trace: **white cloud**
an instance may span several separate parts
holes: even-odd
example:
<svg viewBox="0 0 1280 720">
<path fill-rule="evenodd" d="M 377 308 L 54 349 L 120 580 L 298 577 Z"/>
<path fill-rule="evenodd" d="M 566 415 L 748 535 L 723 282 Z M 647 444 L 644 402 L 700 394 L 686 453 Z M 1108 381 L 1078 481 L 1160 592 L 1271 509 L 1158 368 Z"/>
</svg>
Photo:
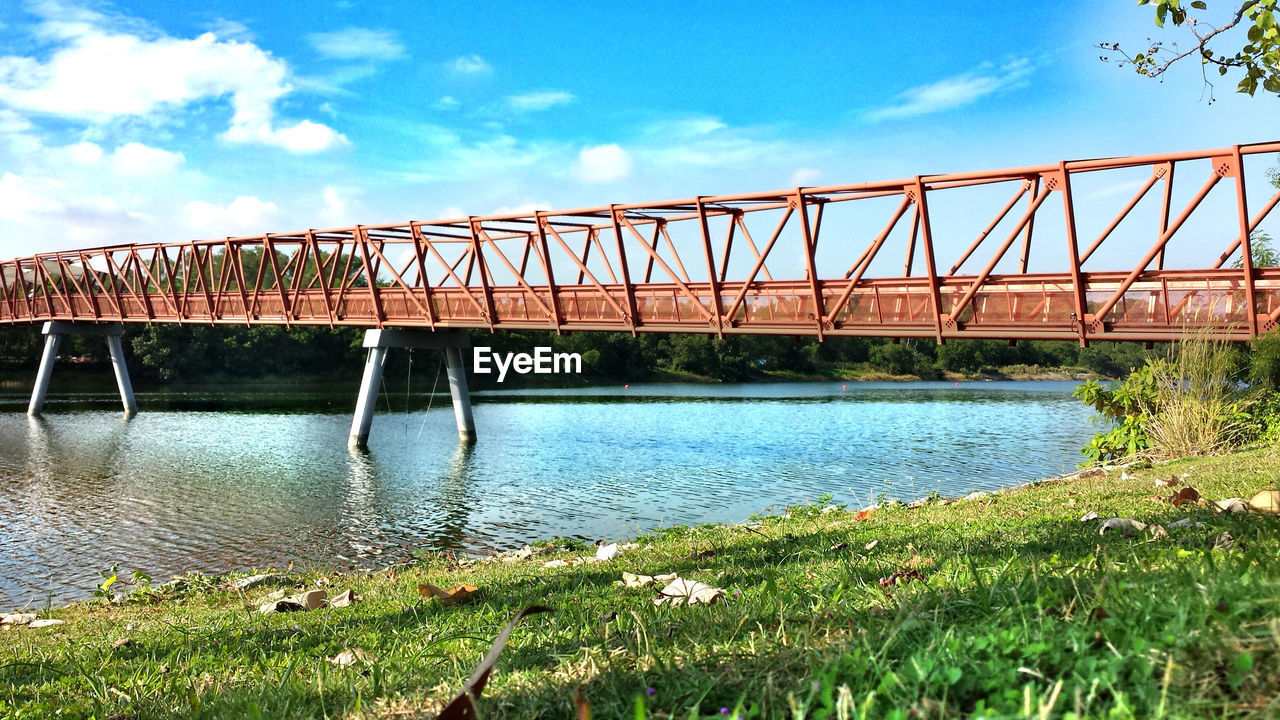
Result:
<svg viewBox="0 0 1280 720">
<path fill-rule="evenodd" d="M 287 65 L 251 42 L 221 40 L 212 32 L 190 39 L 161 36 L 149 38 L 135 32 L 108 29 L 105 16 L 80 9 L 68 15 L 71 19 L 46 19 L 37 30 L 57 47 L 43 60 L 26 56 L 0 56 L 0 102 L 16 109 L 97 123 L 130 116 L 145 116 L 229 96 L 233 112 L 230 126 L 220 137 L 230 142 L 274 145 L 296 152 L 312 152 L 346 144 L 346 138 L 330 128 L 305 120 L 291 127 L 277 127 L 274 103 L 290 91 Z"/>
<path fill-rule="evenodd" d="M 1022 82 L 1032 71 L 1031 63 L 1025 59 L 1018 59 L 997 67 L 987 63 L 974 72 L 949 77 L 936 82 L 911 88 L 899 94 L 893 104 L 866 112 L 865 117 L 870 120 L 900 119 L 933 113 L 967 105 L 996 92 L 1020 86 Z"/>
<path fill-rule="evenodd" d="M 496 208 L 489 214 L 496 215 L 504 215 L 513 214 L 526 215 L 531 214 L 537 211 L 548 211 L 553 209 L 551 204 L 546 202 L 534 201 L 512 206 L 504 205 Z"/>
<path fill-rule="evenodd" d="M 235 40 L 245 42 L 251 42 L 255 40 L 255 35 L 247 26 L 240 22 L 223 18 L 219 18 L 203 26 L 222 40 Z"/>
<path fill-rule="evenodd" d="M 436 102 L 435 107 L 438 110 L 457 110 L 461 105 L 460 101 L 451 96 L 443 96 Z"/>
<path fill-rule="evenodd" d="M 542 111 L 558 105 L 570 103 L 574 100 L 574 94 L 563 91 L 538 91 L 509 96 L 506 101 L 509 108 L 518 112 Z"/>
<path fill-rule="evenodd" d="M 266 125 L 245 128 L 234 126 L 222 135 L 227 141 L 247 143 L 253 142 L 278 146 L 295 153 L 311 153 L 349 144 L 347 138 L 326 125 L 304 120 L 292 127 L 276 129 Z"/>
<path fill-rule="evenodd" d="M 405 48 L 393 31 L 354 27 L 347 27 L 340 30 L 308 34 L 307 39 L 321 57 L 342 60 L 389 61 L 406 57 Z"/>
<path fill-rule="evenodd" d="M 491 66 L 482 58 L 476 54 L 461 56 L 457 58 L 450 63 L 450 67 L 456 72 L 464 74 L 476 74 L 485 73 L 491 71 Z"/>
<path fill-rule="evenodd" d="M 48 180 L 40 181 L 33 181 L 18 175 L 6 172 L 0 179 L 0 220 L 19 222 L 31 222 L 37 219 L 40 215 L 57 213 L 65 210 L 65 205 L 55 197 L 61 188 Z"/>
<path fill-rule="evenodd" d="M 581 150 L 573 169 L 574 176 L 584 182 L 593 183 L 618 181 L 629 177 L 633 168 L 633 162 L 629 154 L 617 144 L 609 144 L 600 146 L 585 148 Z"/>
<path fill-rule="evenodd" d="M 204 201 L 191 201 L 184 208 L 183 213 L 187 226 L 200 237 L 207 238 L 258 234 L 278 230 L 274 226 L 279 220 L 279 210 L 274 203 L 249 196 L 239 196 L 229 204 L 222 206 Z"/>
<path fill-rule="evenodd" d="M 442 220 L 451 220 L 460 219 L 468 217 L 466 212 L 460 208 L 455 206 L 445 207 L 437 216 L 437 219 Z"/>
<path fill-rule="evenodd" d="M 822 178 L 822 172 L 816 169 L 806 167 L 798 169 L 792 173 L 791 180 L 791 184 L 797 186 L 802 186 L 811 185 Z"/>
<path fill-rule="evenodd" d="M 181 152 L 172 152 L 135 142 L 131 142 L 117 148 L 112 155 L 113 165 L 118 172 L 131 175 L 156 175 L 169 172 L 184 164 L 185 158 Z"/>
</svg>

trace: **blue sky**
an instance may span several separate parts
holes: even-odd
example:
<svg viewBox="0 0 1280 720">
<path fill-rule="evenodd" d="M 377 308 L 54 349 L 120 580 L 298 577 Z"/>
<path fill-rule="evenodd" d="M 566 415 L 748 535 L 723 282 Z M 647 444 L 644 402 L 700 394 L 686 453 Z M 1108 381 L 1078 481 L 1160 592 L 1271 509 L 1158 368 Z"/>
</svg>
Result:
<svg viewBox="0 0 1280 720">
<path fill-rule="evenodd" d="M 325 3 L 195 2 L 78 3 L 14 1 L 0 5 L 0 256 L 113 243 L 200 238 L 536 208 L 568 207 L 869 180 L 1091 157 L 1205 148 L 1280 138 L 1276 98 L 1237 96 L 1224 81 L 1212 106 L 1203 95 L 1197 68 L 1182 68 L 1160 85 L 1098 61 L 1092 42 L 1115 39 L 1137 47 L 1156 32 L 1148 10 L 1127 2 L 933 4 L 905 13 L 899 3 L 674 3 L 615 6 L 599 3 Z"/>
</svg>

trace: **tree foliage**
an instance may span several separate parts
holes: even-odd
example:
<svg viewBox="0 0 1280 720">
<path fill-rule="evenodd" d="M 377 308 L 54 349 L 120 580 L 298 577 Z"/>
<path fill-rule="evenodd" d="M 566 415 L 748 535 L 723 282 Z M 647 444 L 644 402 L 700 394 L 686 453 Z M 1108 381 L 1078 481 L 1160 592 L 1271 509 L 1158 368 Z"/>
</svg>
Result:
<svg viewBox="0 0 1280 720">
<path fill-rule="evenodd" d="M 1117 42 L 1102 42 L 1096 46 L 1107 52 L 1099 59 L 1130 68 L 1144 77 L 1160 78 L 1173 66 L 1185 60 L 1199 59 L 1204 85 L 1213 100 L 1213 77 L 1232 75 L 1232 80 L 1238 79 L 1236 91 L 1254 96 L 1258 89 L 1280 96 L 1280 22 L 1277 18 L 1277 0 L 1246 0 L 1232 14 L 1219 16 L 1214 22 L 1207 2 L 1196 0 L 1185 5 L 1179 0 L 1139 0 L 1139 5 L 1154 7 L 1154 23 L 1163 30 L 1169 24 L 1184 29 L 1190 36 L 1189 48 L 1178 43 L 1149 39 L 1143 51 L 1131 54 Z"/>
</svg>

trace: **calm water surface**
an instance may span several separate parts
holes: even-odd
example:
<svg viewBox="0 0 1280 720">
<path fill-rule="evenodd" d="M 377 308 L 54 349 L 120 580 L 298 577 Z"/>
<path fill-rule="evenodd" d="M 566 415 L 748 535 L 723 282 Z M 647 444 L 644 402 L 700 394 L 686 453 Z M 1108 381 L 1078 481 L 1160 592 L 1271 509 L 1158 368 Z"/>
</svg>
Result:
<svg viewBox="0 0 1280 720">
<path fill-rule="evenodd" d="M 346 450 L 353 392 L 319 399 L 320 412 L 172 410 L 201 404 L 203 395 L 139 394 L 142 413 L 128 421 L 104 406 L 106 394 L 50 404 L 43 419 L 29 419 L 17 391 L 0 393 L 0 598 L 0 607 L 84 598 L 101 571 L 117 561 L 124 573 L 141 568 L 159 581 L 181 571 L 217 572 L 273 564 L 380 566 L 425 549 L 491 550 L 558 535 L 614 539 L 663 524 L 743 520 L 753 512 L 834 493 L 839 502 L 862 503 L 880 491 L 907 500 L 935 491 L 950 494 L 1003 487 L 1070 470 L 1092 431 L 1089 409 L 1069 397 L 1072 382 L 850 383 L 848 391 L 830 382 L 733 385 L 659 384 L 633 387 L 476 393 L 475 415 L 481 441 L 473 447 L 458 446 L 447 396 L 436 400 L 433 410 L 379 414 L 368 453 Z M 244 396 L 242 408 L 262 405 Z M 316 407 L 314 394 L 298 402 Z"/>
</svg>

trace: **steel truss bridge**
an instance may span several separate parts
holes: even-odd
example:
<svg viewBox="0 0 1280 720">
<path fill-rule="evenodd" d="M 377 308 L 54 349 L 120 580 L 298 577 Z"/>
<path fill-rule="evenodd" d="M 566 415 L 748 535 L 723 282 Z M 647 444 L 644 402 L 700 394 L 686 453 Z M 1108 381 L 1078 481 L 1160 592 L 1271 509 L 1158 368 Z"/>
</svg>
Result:
<svg viewBox="0 0 1280 720">
<path fill-rule="evenodd" d="M 1274 162 L 1280 141 L 1197 152 L 1060 162 L 1048 165 L 679 200 L 316 230 L 202 241 L 124 245 L 46 253 L 0 262 L 0 326 L 43 322 L 319 325 L 388 328 L 655 332 L 915 337 L 944 341 L 961 338 L 1157 341 L 1174 339 L 1193 327 L 1236 342 L 1269 331 L 1280 321 L 1280 268 L 1255 265 L 1250 236 L 1280 201 L 1280 194 L 1252 178 Z M 1164 267 L 1177 254 L 1198 257 L 1189 267 Z M 1252 168 L 1250 186 L 1264 191 L 1251 205 L 1245 168 Z"/>
</svg>

